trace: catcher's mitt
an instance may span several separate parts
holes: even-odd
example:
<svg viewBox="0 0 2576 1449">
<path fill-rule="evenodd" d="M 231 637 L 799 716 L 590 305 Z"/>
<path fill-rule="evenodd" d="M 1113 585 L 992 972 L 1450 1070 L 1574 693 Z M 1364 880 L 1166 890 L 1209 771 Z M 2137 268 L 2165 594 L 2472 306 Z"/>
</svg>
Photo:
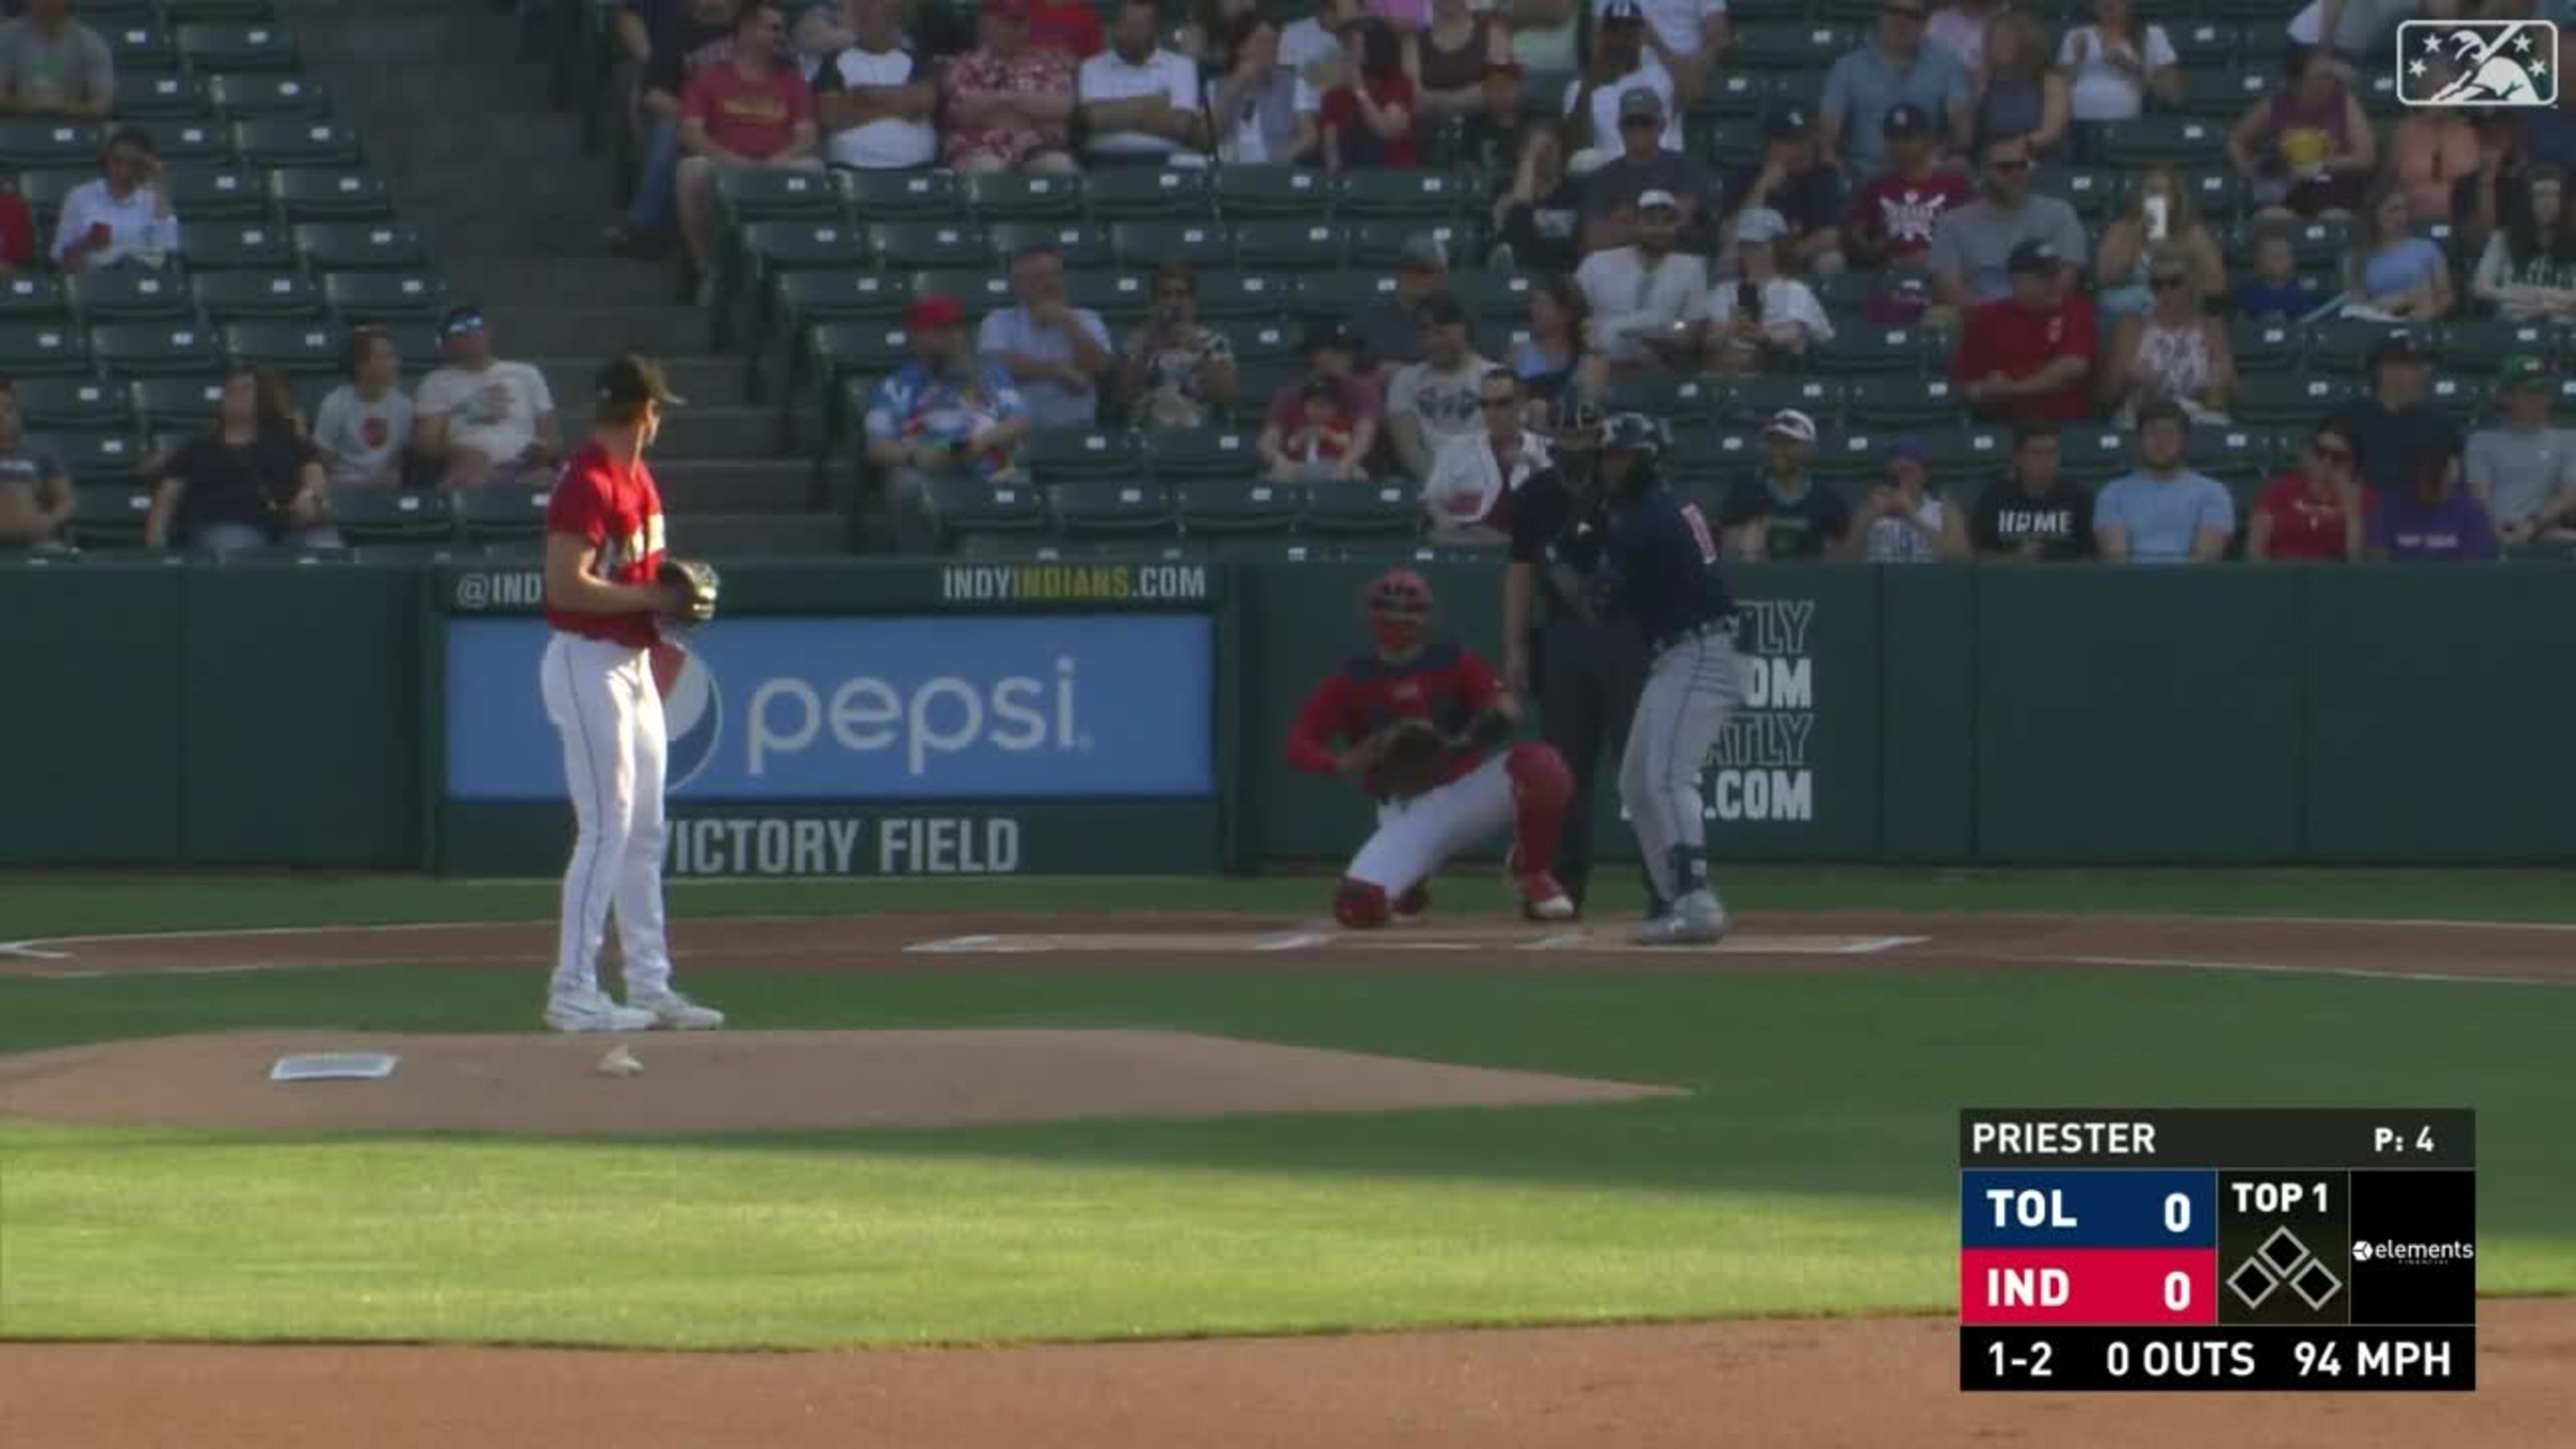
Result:
<svg viewBox="0 0 2576 1449">
<path fill-rule="evenodd" d="M 658 570 L 657 582 L 679 593 L 682 600 L 681 617 L 693 623 L 703 623 L 711 619 L 716 611 L 720 581 L 714 567 L 702 562 L 666 558 Z"/>
<path fill-rule="evenodd" d="M 1452 752 L 1450 742 L 1429 722 L 1413 718 L 1391 725 L 1380 737 L 1377 770 L 1379 784 L 1387 799 L 1409 800 L 1439 787 L 1441 770 Z"/>
</svg>

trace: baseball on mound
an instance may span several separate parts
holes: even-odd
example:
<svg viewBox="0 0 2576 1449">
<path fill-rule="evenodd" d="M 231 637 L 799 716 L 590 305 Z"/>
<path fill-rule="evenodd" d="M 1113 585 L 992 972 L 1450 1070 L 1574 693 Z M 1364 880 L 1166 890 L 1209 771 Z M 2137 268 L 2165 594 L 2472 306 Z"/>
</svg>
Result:
<svg viewBox="0 0 2576 1449">
<path fill-rule="evenodd" d="M 619 1045 L 608 1051 L 597 1063 L 596 1070 L 600 1075 L 612 1077 L 631 1077 L 643 1072 L 643 1065 L 625 1045 Z"/>
</svg>

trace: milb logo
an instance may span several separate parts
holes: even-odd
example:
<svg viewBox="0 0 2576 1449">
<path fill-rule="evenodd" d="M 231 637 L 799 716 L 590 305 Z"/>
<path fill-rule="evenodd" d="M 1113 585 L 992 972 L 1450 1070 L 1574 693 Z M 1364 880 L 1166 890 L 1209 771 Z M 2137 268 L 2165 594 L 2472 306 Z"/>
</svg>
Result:
<svg viewBox="0 0 2576 1449">
<path fill-rule="evenodd" d="M 2401 22 L 2396 41 L 2394 88 L 2401 105 L 2417 108 L 2502 109 L 2544 108 L 2556 105 L 2559 92 L 2557 26 L 2550 20 L 2434 21 Z"/>
</svg>

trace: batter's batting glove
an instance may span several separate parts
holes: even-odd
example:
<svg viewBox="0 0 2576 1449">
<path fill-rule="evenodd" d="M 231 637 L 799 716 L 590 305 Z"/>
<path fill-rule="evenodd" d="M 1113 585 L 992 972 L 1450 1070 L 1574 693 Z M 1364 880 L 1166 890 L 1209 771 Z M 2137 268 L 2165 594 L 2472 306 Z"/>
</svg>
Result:
<svg viewBox="0 0 2576 1449">
<path fill-rule="evenodd" d="M 712 566 L 702 562 L 666 558 L 658 572 L 657 581 L 680 596 L 679 616 L 693 623 L 704 623 L 713 618 L 716 612 L 720 582 L 718 574 Z"/>
</svg>

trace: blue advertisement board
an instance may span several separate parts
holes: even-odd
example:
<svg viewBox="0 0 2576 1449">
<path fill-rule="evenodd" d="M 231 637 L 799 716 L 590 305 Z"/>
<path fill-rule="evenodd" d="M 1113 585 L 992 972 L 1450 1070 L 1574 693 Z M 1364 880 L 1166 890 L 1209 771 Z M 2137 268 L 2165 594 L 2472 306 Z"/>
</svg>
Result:
<svg viewBox="0 0 2576 1449">
<path fill-rule="evenodd" d="M 673 798 L 728 801 L 1206 798 L 1216 794 L 1214 621 L 1205 615 L 1121 615 L 761 617 L 725 621 L 659 647 L 653 661 L 670 735 L 669 791 Z M 457 617 L 446 625 L 447 796 L 458 801 L 560 800 L 566 793 L 563 746 L 540 699 L 539 666 L 550 632 L 539 619 Z"/>
</svg>

